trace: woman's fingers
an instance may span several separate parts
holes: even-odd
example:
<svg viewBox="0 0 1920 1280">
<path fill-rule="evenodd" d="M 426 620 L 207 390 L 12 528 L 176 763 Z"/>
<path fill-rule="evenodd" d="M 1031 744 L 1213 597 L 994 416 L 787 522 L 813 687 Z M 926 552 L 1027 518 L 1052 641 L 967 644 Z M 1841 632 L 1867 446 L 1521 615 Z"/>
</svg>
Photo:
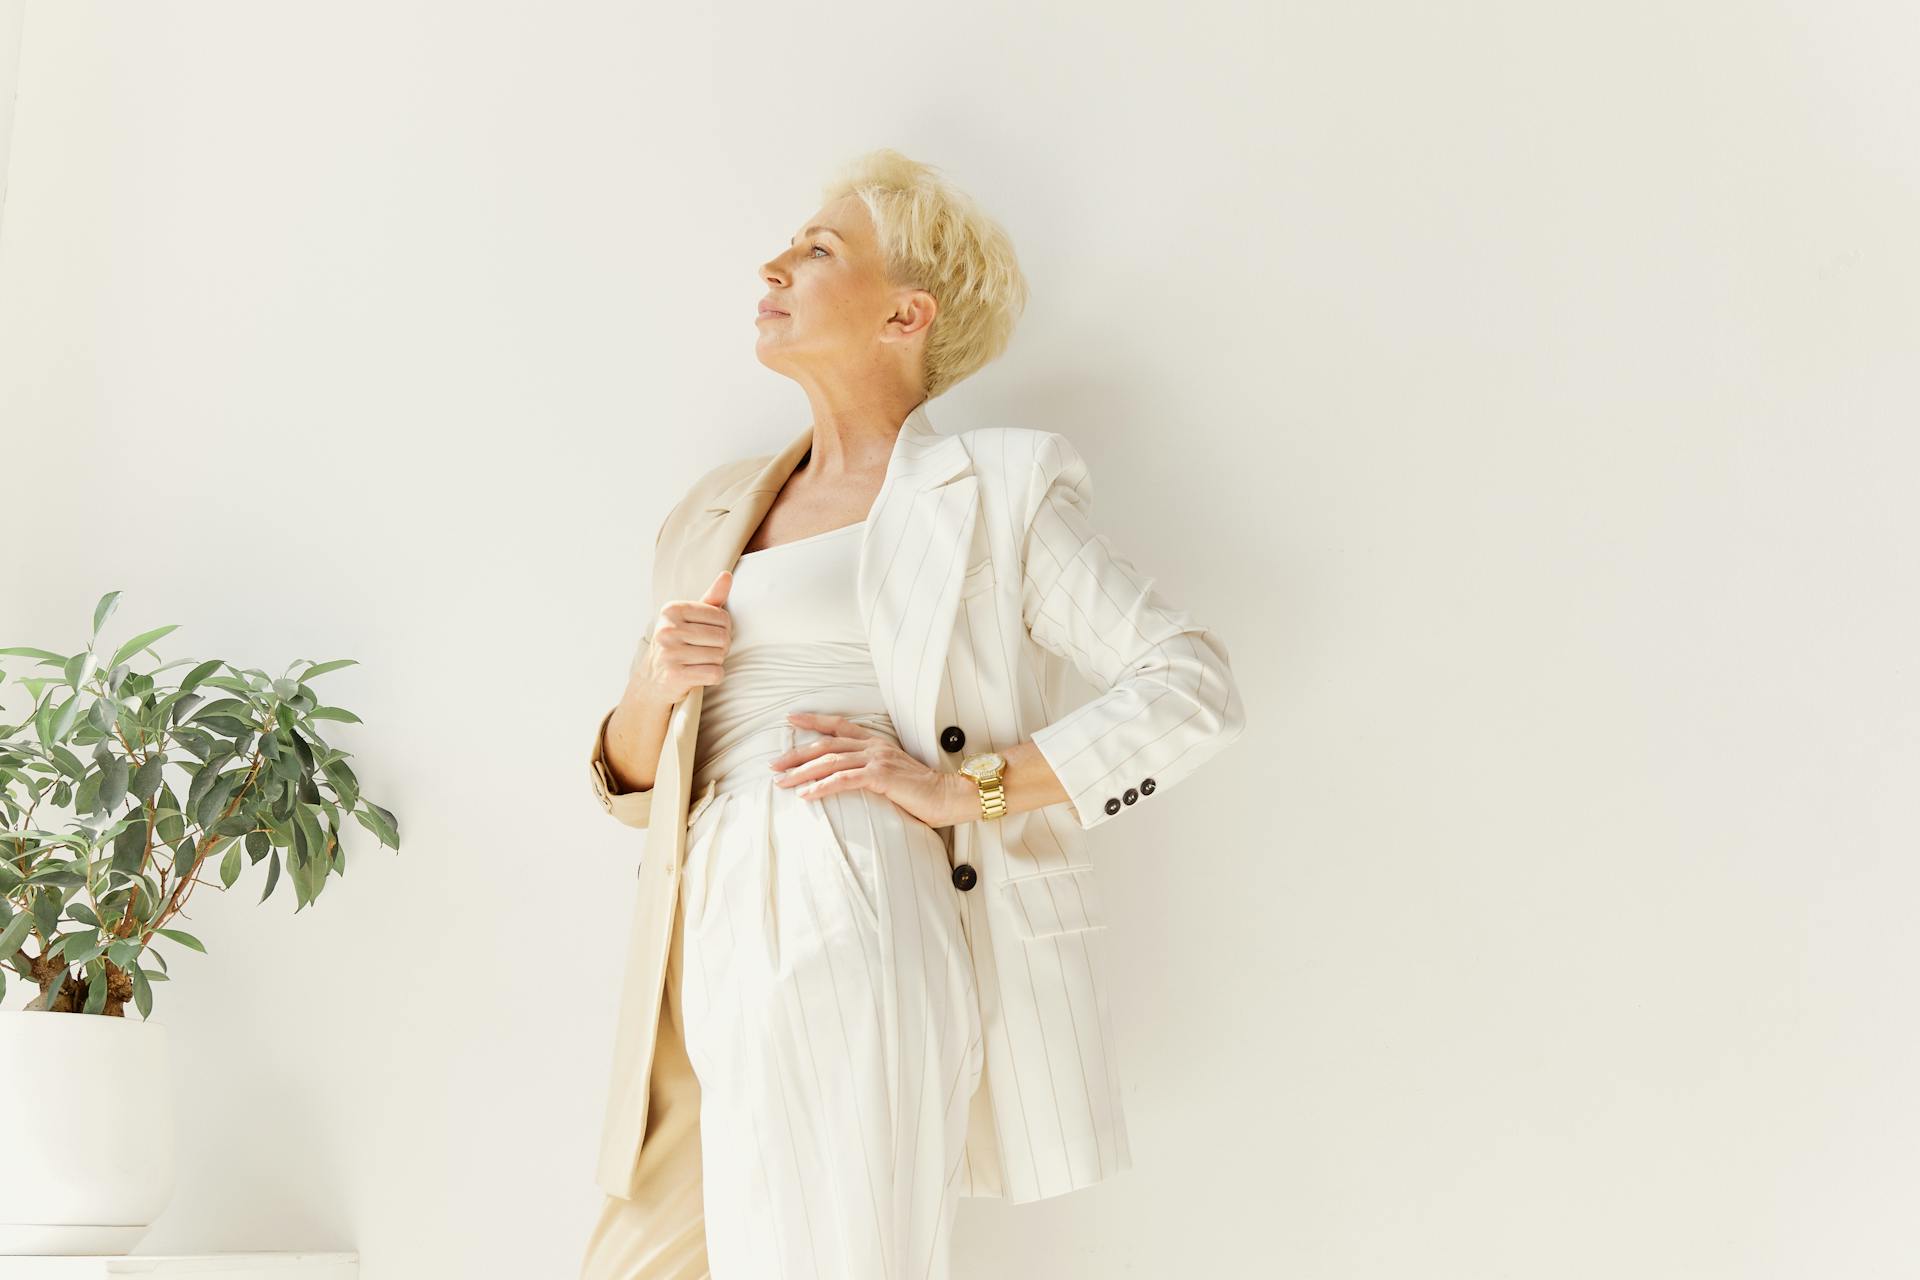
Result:
<svg viewBox="0 0 1920 1280">
<path fill-rule="evenodd" d="M 825 737 L 798 746 L 771 759 L 770 769 L 795 772 L 819 763 L 830 756 L 842 758 L 828 761 L 828 771 L 845 766 L 847 761 L 856 757 L 865 759 L 867 744 L 852 739 Z M 784 785 L 790 780 L 784 776 L 778 780 Z M 818 771 L 809 776 L 820 776 Z"/>
<path fill-rule="evenodd" d="M 722 609 L 701 607 L 697 612 L 691 609 L 676 616 L 669 614 L 662 619 L 655 634 L 670 639 L 695 639 L 703 643 L 717 643 L 732 633 L 731 615 Z"/>
<path fill-rule="evenodd" d="M 837 770 L 828 774 L 816 781 L 798 780 L 792 784 L 800 787 L 799 793 L 803 798 L 814 799 L 833 791 L 842 791 L 866 785 L 866 779 L 873 775 L 871 762 L 855 767 Z"/>
<path fill-rule="evenodd" d="M 847 737 L 870 738 L 877 736 L 874 730 L 847 717 L 828 713 L 804 712 L 793 712 L 788 715 L 789 722 L 799 727 L 810 728 Z"/>
</svg>

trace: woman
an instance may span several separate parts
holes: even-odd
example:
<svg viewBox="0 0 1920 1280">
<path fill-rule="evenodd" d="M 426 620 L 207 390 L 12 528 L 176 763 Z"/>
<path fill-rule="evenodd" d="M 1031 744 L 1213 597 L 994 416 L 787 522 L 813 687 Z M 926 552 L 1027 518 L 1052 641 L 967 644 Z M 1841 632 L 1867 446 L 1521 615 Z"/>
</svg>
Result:
<svg viewBox="0 0 1920 1280">
<path fill-rule="evenodd" d="M 814 422 L 776 454 L 723 465 L 701 478 L 667 516 L 656 540 L 653 616 L 620 703 L 602 718 L 591 758 L 596 795 L 623 822 L 648 829 L 599 1169 L 605 1198 L 582 1278 L 945 1277 L 956 1198 L 971 1193 L 1028 1202 L 1090 1184 L 1131 1165 L 1102 975 L 1103 917 L 1083 834 L 1189 774 L 1241 733 L 1244 714 L 1223 643 L 1177 608 L 1086 522 L 1091 482 L 1078 452 L 1059 434 L 1011 427 L 936 433 L 926 403 L 1003 351 L 1026 292 L 1005 233 L 929 168 L 886 150 L 863 158 L 762 274 L 757 358 L 806 390 Z M 1105 691 L 1076 708 L 1065 683 L 1074 670 Z"/>
</svg>

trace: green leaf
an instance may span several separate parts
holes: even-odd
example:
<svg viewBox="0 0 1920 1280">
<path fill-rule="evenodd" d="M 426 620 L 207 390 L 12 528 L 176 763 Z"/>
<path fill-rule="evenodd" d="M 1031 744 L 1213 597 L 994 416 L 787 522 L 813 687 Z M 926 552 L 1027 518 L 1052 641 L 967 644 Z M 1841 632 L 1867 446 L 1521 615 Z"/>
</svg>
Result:
<svg viewBox="0 0 1920 1280">
<path fill-rule="evenodd" d="M 366 801 L 366 807 L 379 816 L 391 838 L 390 841 L 383 836 L 382 842 L 397 850 L 399 846 L 398 823 L 393 813 L 387 809 L 371 801 Z"/>
<path fill-rule="evenodd" d="M 359 799 L 358 778 L 347 764 L 339 760 L 332 760 L 322 765 L 324 772 L 339 799 L 340 804 L 351 811 L 357 804 Z"/>
<path fill-rule="evenodd" d="M 160 839 L 169 844 L 178 839 L 185 829 L 184 810 L 168 784 L 163 783 L 160 790 L 156 810 L 156 831 Z"/>
<path fill-rule="evenodd" d="M 106 808 L 100 802 L 100 791 L 103 775 L 98 773 L 90 773 L 82 782 L 76 792 L 75 801 L 75 812 L 82 814 L 93 814 Z"/>
<path fill-rule="evenodd" d="M 16 950 L 20 948 L 32 928 L 33 922 L 31 915 L 24 911 L 16 914 L 4 928 L 0 928 L 0 957 L 11 957 Z"/>
<path fill-rule="evenodd" d="M 163 753 L 156 752 L 148 757 L 133 773 L 129 785 L 129 790 L 143 805 L 151 800 L 161 781 L 165 757 Z"/>
<path fill-rule="evenodd" d="M 245 781 L 247 769 L 235 769 L 220 776 L 214 784 L 207 789 L 193 815 L 201 830 L 210 832 L 234 792 Z"/>
<path fill-rule="evenodd" d="M 302 837 L 305 851 L 311 858 L 320 859 L 324 862 L 327 858 L 326 839 L 313 812 L 313 806 L 302 803 L 296 806 L 295 819 Z"/>
<path fill-rule="evenodd" d="M 224 664 L 222 660 L 213 659 L 197 664 L 181 682 L 179 688 L 182 693 L 189 692 L 220 669 Z"/>
<path fill-rule="evenodd" d="M 114 851 L 109 864 L 112 869 L 131 874 L 137 873 L 145 856 L 147 839 L 146 822 L 142 820 L 129 824 L 119 832 L 114 841 Z"/>
<path fill-rule="evenodd" d="M 180 930 L 168 928 L 159 928 L 154 931 L 162 936 L 205 954 L 207 949 L 197 938 L 190 934 Z"/>
<path fill-rule="evenodd" d="M 136 915 L 142 922 L 157 918 L 161 913 L 159 885 L 151 873 L 143 871 L 135 882 L 137 889 Z"/>
<path fill-rule="evenodd" d="M 228 849 L 222 861 L 220 872 L 223 888 L 230 889 L 241 873 L 244 848 L 240 841 L 234 841 Z"/>
<path fill-rule="evenodd" d="M 225 715 L 243 719 L 251 720 L 255 708 L 248 697 L 230 696 L 217 698 L 196 709 L 193 715 L 186 718 L 195 719 L 204 715 Z"/>
<path fill-rule="evenodd" d="M 310 680 L 316 676 L 357 664 L 357 660 L 346 659 L 328 661 L 311 666 L 300 677 L 303 681 Z"/>
<path fill-rule="evenodd" d="M 353 713 L 340 708 L 328 706 L 317 706 L 307 713 L 310 720 L 325 720 L 355 723 L 363 723 L 362 719 Z"/>
<path fill-rule="evenodd" d="M 62 773 L 76 780 L 84 779 L 87 772 L 86 767 L 74 753 L 62 745 L 55 743 L 49 749 L 49 753 Z"/>
<path fill-rule="evenodd" d="M 110 811 L 117 808 L 125 798 L 129 788 L 130 774 L 125 758 L 116 757 L 102 770 L 99 788 L 99 807 Z"/>
<path fill-rule="evenodd" d="M 63 677 L 68 684 L 78 689 L 94 669 L 95 657 L 90 649 L 74 655 L 67 659 L 63 666 Z"/>
<path fill-rule="evenodd" d="M 304 858 L 296 857 L 289 870 L 296 890 L 296 913 L 318 897 L 326 872 L 322 851 L 310 847 Z"/>
<path fill-rule="evenodd" d="M 136 1006 L 142 1017 L 146 1018 L 151 1016 L 153 1001 L 151 987 L 145 971 L 135 966 L 131 971 Z"/>
<path fill-rule="evenodd" d="M 272 893 L 277 883 L 280 871 L 280 857 L 278 849 L 274 849 L 271 853 L 269 859 L 269 871 L 260 901 L 264 902 Z"/>
<path fill-rule="evenodd" d="M 147 649 L 151 642 L 176 630 L 179 624 L 169 624 L 135 636 L 128 640 L 116 651 L 111 665 L 116 665 L 130 658 L 135 654 Z"/>
<path fill-rule="evenodd" d="M 210 757 L 199 769 L 193 772 L 182 813 L 191 821 L 198 821 L 202 801 L 220 777 L 219 769 L 220 761 L 215 757 Z"/>
<path fill-rule="evenodd" d="M 101 922 L 88 905 L 82 902 L 73 902 L 68 905 L 67 912 L 69 916 L 80 921 L 89 926 L 97 929 L 102 927 Z"/>
<path fill-rule="evenodd" d="M 234 812 L 218 819 L 210 830 L 210 834 L 226 837 L 242 837 L 256 826 L 254 818 L 248 811 L 244 802 Z"/>
<path fill-rule="evenodd" d="M 101 627 L 117 606 L 117 602 L 121 592 L 116 590 L 104 594 L 96 604 L 93 617 L 93 635 L 97 637 Z"/>
<path fill-rule="evenodd" d="M 46 650 L 33 647 L 14 647 L 0 648 L 0 656 L 19 656 L 40 658 L 43 663 L 64 664 L 67 659 L 66 655 L 57 654 Z"/>
<path fill-rule="evenodd" d="M 80 694 L 76 693 L 63 703 L 53 719 L 50 730 L 53 738 L 57 740 L 64 740 L 70 731 L 79 713 Z"/>
<path fill-rule="evenodd" d="M 84 1012 L 91 1015 L 97 1015 L 103 1012 L 108 999 L 109 991 L 104 965 L 88 964 L 90 982 Z"/>
</svg>

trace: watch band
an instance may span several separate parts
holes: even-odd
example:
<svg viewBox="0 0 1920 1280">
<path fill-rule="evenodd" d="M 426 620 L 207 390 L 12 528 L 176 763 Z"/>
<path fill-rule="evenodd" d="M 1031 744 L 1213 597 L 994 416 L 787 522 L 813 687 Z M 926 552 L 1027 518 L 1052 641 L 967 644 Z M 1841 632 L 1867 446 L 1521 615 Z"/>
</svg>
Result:
<svg viewBox="0 0 1920 1280">
<path fill-rule="evenodd" d="M 983 782 L 976 780 L 980 796 L 982 820 L 995 819 L 1005 816 L 1007 810 L 1004 795 L 1003 777 L 995 776 L 992 780 Z"/>
</svg>

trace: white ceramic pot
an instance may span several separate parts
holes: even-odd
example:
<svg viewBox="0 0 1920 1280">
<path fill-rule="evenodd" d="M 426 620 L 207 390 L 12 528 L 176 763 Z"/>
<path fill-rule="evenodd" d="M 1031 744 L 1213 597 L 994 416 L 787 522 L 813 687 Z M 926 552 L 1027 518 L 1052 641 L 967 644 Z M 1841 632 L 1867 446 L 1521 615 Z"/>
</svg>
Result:
<svg viewBox="0 0 1920 1280">
<path fill-rule="evenodd" d="M 10 1099 L 0 1133 L 0 1166 L 7 1184 L 0 1196 L 0 1254 L 126 1255 L 145 1234 L 171 1200 L 175 1178 L 173 1081 L 164 1025 L 138 1018 L 19 1010 L 0 1012 L 0 1095 Z"/>
</svg>

